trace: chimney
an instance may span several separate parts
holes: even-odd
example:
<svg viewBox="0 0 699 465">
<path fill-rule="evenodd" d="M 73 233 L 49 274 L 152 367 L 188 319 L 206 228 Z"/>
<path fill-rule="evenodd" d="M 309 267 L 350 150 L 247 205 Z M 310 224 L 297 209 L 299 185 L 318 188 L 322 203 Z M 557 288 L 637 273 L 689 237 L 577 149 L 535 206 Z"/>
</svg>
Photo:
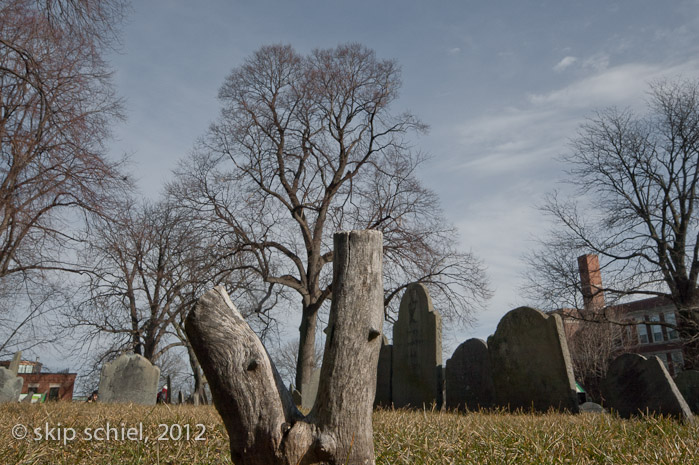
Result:
<svg viewBox="0 0 699 465">
<path fill-rule="evenodd" d="M 600 269 L 599 265 L 598 256 L 594 254 L 588 254 L 578 257 L 578 264 L 585 311 L 596 311 L 600 310 L 604 307 L 605 303 Z"/>
</svg>

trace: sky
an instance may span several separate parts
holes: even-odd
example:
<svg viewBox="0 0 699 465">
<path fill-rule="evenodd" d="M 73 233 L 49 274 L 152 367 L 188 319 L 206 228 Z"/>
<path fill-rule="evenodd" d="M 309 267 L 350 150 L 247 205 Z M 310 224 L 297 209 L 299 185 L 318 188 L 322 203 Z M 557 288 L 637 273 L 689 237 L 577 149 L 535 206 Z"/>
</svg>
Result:
<svg viewBox="0 0 699 465">
<path fill-rule="evenodd" d="M 611 106 L 643 111 L 649 83 L 662 78 L 699 78 L 699 0 L 555 1 L 333 1 L 229 1 L 134 0 L 131 15 L 124 27 L 121 48 L 107 58 L 115 72 L 115 84 L 126 105 L 126 121 L 116 126 L 110 146 L 113 157 L 129 154 L 142 196 L 156 198 L 176 166 L 219 114 L 217 92 L 227 74 L 261 46 L 276 43 L 290 44 L 300 53 L 357 41 L 374 50 L 380 59 L 395 59 L 402 68 L 402 89 L 394 111 L 409 110 L 431 127 L 429 133 L 414 140 L 415 146 L 432 157 L 418 174 L 425 185 L 439 194 L 446 218 L 459 228 L 461 249 L 473 251 L 487 266 L 494 293 L 487 310 L 479 313 L 474 327 L 444 331 L 446 357 L 461 342 L 470 337 L 488 338 L 505 312 L 527 303 L 518 293 L 522 275 L 526 270 L 521 257 L 551 225 L 537 209 L 545 193 L 564 186 L 565 168 L 557 158 L 566 152 L 580 124 L 596 110 Z"/>
</svg>

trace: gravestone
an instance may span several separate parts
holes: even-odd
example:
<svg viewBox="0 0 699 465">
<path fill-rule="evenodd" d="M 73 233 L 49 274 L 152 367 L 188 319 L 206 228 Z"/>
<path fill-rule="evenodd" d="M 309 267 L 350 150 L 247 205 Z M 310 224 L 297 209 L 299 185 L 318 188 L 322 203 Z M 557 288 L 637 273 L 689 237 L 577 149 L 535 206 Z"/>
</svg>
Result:
<svg viewBox="0 0 699 465">
<path fill-rule="evenodd" d="M 668 415 L 691 421 L 693 417 L 687 404 L 662 362 L 655 355 L 648 358 L 638 354 L 622 354 L 613 361 L 609 366 L 606 377 L 603 381 L 601 386 L 606 406 L 616 411 L 621 417 L 627 418 L 645 411 Z"/>
<path fill-rule="evenodd" d="M 177 403 L 181 405 L 185 403 L 184 395 L 183 394 L 181 390 L 178 391 Z"/>
<path fill-rule="evenodd" d="M 678 374 L 674 381 L 677 387 L 687 403 L 689 407 L 694 414 L 699 414 L 699 371 L 695 370 L 687 370 Z"/>
<path fill-rule="evenodd" d="M 484 340 L 474 338 L 466 341 L 457 347 L 452 356 L 446 363 L 446 406 L 450 409 L 470 410 L 487 409 L 495 406 L 495 396 L 487 344 Z"/>
<path fill-rule="evenodd" d="M 442 361 L 441 316 L 434 310 L 427 288 L 420 283 L 413 283 L 407 287 L 400 304 L 398 319 L 394 326 L 393 333 L 392 368 L 391 384 L 393 405 L 397 408 L 409 406 L 417 408 L 430 407 L 434 402 L 439 409 L 442 404 Z"/>
<path fill-rule="evenodd" d="M 600 405 L 596 403 L 592 402 L 585 402 L 581 404 L 580 403 L 579 410 L 581 413 L 605 413 L 605 412 L 604 408 Z"/>
<path fill-rule="evenodd" d="M 18 402 L 22 389 L 24 381 L 22 377 L 18 376 L 10 370 L 4 367 L 0 367 L 0 402 Z"/>
<path fill-rule="evenodd" d="M 100 401 L 106 403 L 133 403 L 153 406 L 156 402 L 160 369 L 152 364 L 145 358 L 136 354 L 124 354 L 111 362 L 105 363 L 102 368 L 99 387 Z"/>
<path fill-rule="evenodd" d="M 12 360 L 8 368 L 11 373 L 15 375 L 17 375 L 19 370 L 19 368 L 21 361 L 21 357 L 22 353 L 23 352 L 19 351 L 14 354 L 14 355 Z"/>
<path fill-rule="evenodd" d="M 387 407 L 391 405 L 391 381 L 392 359 L 392 345 L 389 345 L 386 337 L 382 335 L 382 341 L 377 368 L 376 393 L 374 403 L 374 407 L 381 406 Z"/>
<path fill-rule="evenodd" d="M 487 341 L 497 404 L 505 408 L 544 411 L 551 409 L 566 410 L 574 413 L 578 413 L 578 403 L 574 378 L 569 352 L 560 316 L 555 314 L 547 315 L 538 310 L 526 306 L 509 311 L 499 322 L 495 334 L 489 337 Z"/>
<path fill-rule="evenodd" d="M 166 399 L 164 399 L 164 402 L 170 404 L 172 400 L 171 398 L 172 394 L 171 383 L 171 378 L 169 374 L 166 379 L 167 395 Z"/>
<path fill-rule="evenodd" d="M 308 382 L 303 384 L 301 392 L 301 405 L 303 409 L 308 410 L 312 409 L 314 403 L 317 395 L 318 388 L 320 377 L 320 368 L 317 368 L 312 372 L 310 380 Z"/>
</svg>

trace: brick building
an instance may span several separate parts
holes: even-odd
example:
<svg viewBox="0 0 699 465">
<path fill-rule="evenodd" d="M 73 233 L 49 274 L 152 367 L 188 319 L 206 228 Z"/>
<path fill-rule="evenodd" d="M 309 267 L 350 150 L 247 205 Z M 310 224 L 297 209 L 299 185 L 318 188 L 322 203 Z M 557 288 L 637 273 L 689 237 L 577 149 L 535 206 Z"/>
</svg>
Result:
<svg viewBox="0 0 699 465">
<path fill-rule="evenodd" d="M 660 323 L 676 324 L 677 319 L 675 306 L 669 299 L 662 297 L 654 297 L 608 307 L 604 309 L 618 320 L 638 323 L 624 328 L 623 341 L 619 341 L 625 352 L 637 353 L 646 356 L 657 356 L 665 365 L 671 375 L 676 376 L 683 368 L 684 361 L 682 351 L 683 344 L 676 329 L 660 325 Z M 590 254 L 579 257 L 578 262 L 583 298 L 584 308 L 580 313 L 593 314 L 605 308 L 605 302 L 601 274 L 597 255 Z M 561 312 L 570 330 L 575 331 L 576 320 L 565 318 L 565 312 L 575 312 L 575 309 Z"/>
<path fill-rule="evenodd" d="M 21 394 L 44 394 L 47 401 L 72 401 L 76 373 L 42 373 L 42 364 L 38 362 L 24 361 L 19 362 L 18 376 L 22 377 L 24 381 Z M 10 361 L 0 361 L 0 366 L 9 367 Z"/>
</svg>

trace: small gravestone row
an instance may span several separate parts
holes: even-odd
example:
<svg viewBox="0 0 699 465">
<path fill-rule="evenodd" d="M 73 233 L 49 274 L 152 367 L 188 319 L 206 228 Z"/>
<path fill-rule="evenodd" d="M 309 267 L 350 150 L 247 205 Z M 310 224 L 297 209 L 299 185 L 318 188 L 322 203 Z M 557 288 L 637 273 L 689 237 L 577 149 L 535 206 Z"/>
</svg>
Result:
<svg viewBox="0 0 699 465">
<path fill-rule="evenodd" d="M 521 307 L 507 313 L 500 322 L 494 335 L 488 338 L 488 343 L 477 339 L 470 339 L 459 346 L 446 366 L 446 407 L 472 410 L 497 406 L 514 409 L 546 411 L 552 408 L 572 412 L 601 412 L 603 407 L 589 402 L 578 405 L 572 366 L 562 323 L 558 315 L 547 315 L 533 308 Z M 677 386 L 658 357 L 646 358 L 637 354 L 624 354 L 615 359 L 610 365 L 602 387 L 606 407 L 625 417 L 645 412 L 658 413 L 692 421 L 691 410 L 699 411 L 699 371 L 685 371 L 677 377 Z"/>
<path fill-rule="evenodd" d="M 529 307 L 521 307 L 507 313 L 501 320 L 494 334 L 488 338 L 488 343 L 478 339 L 467 340 L 457 348 L 446 366 L 446 404 L 448 408 L 473 410 L 498 406 L 505 408 L 546 411 L 550 408 L 578 412 L 578 404 L 572 367 L 560 317 L 556 315 L 547 315 Z"/>
</svg>

